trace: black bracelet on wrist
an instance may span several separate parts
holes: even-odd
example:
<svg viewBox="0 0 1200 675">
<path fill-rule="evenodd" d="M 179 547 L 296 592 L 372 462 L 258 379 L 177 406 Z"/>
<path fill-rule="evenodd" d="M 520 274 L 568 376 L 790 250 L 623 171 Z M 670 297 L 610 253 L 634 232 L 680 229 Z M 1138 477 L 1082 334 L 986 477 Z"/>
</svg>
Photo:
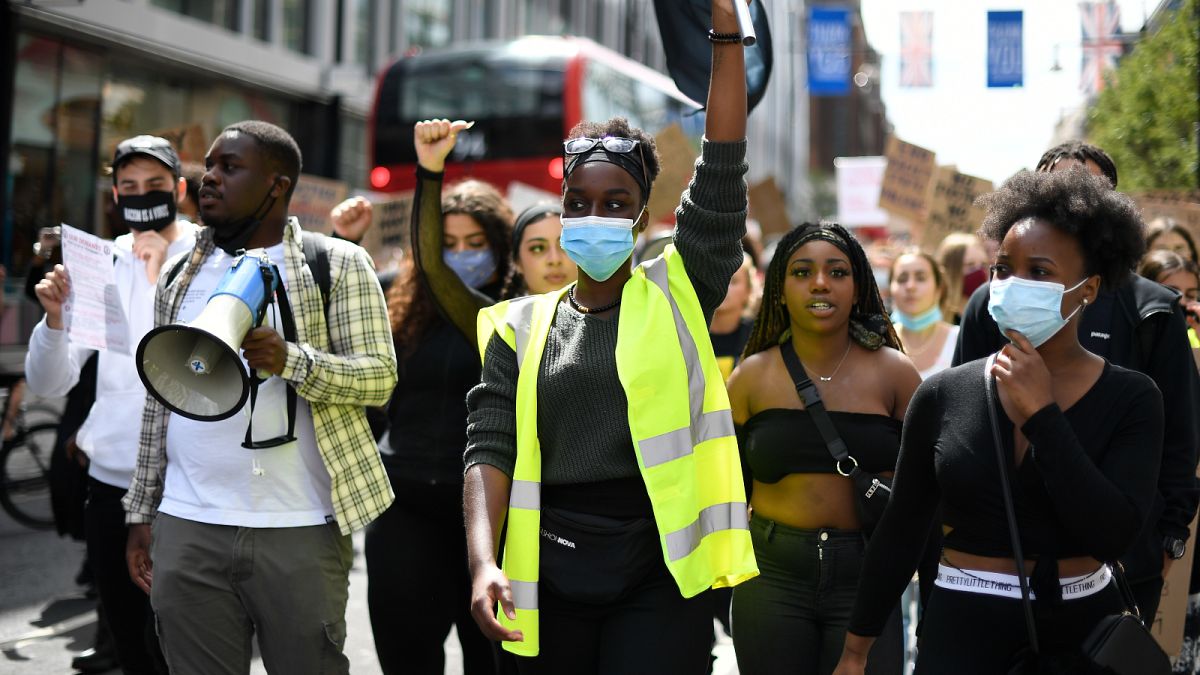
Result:
<svg viewBox="0 0 1200 675">
<path fill-rule="evenodd" d="M 739 32 L 728 33 L 719 33 L 712 29 L 707 32 L 707 38 L 711 43 L 722 44 L 728 44 L 741 43 L 743 38 Z"/>
</svg>

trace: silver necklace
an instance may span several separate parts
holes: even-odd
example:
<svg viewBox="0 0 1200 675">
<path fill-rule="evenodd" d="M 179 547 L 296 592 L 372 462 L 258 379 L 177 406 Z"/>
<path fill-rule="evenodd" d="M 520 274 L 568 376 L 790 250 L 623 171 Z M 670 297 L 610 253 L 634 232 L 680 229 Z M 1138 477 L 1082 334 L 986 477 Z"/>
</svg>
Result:
<svg viewBox="0 0 1200 675">
<path fill-rule="evenodd" d="M 817 374 L 819 381 L 829 383 L 835 378 L 846 359 L 852 346 L 853 342 L 851 340 L 848 344 L 846 349 L 837 366 L 831 375 L 827 377 Z"/>
</svg>

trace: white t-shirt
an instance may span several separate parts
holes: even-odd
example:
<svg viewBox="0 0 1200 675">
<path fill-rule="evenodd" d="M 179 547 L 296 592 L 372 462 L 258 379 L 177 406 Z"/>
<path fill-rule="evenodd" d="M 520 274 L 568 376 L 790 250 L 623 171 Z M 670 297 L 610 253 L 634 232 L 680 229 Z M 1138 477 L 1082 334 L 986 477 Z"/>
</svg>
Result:
<svg viewBox="0 0 1200 675">
<path fill-rule="evenodd" d="M 166 480 L 159 511 L 180 518 L 211 524 L 264 528 L 320 525 L 333 517 L 330 476 L 318 451 L 310 404 L 298 397 L 295 428 L 297 441 L 272 448 L 251 450 L 242 447 L 249 418 L 249 405 L 227 419 L 214 422 L 197 421 L 172 413 L 168 423 Z M 285 381 L 273 375 L 260 383 L 253 419 L 255 441 L 264 441 L 283 435 L 287 432 L 288 412 Z M 202 263 L 182 301 L 176 321 L 183 322 L 194 320 L 206 304 L 209 296 L 232 265 L 233 257 L 217 248 Z M 288 288 L 282 243 L 265 250 L 268 258 L 278 266 L 284 288 Z M 277 302 L 271 304 L 263 324 L 283 333 Z"/>
<path fill-rule="evenodd" d="M 943 345 L 935 362 L 929 367 L 919 372 L 922 380 L 927 379 L 934 374 L 950 367 L 952 363 L 954 351 L 956 347 L 959 330 L 959 326 L 951 325 L 948 330 Z"/>
</svg>

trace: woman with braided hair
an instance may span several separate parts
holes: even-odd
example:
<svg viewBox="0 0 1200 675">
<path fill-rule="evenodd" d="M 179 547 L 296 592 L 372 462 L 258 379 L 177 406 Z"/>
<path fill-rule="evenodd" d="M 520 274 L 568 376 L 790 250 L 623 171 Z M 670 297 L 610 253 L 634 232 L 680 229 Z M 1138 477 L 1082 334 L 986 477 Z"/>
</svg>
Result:
<svg viewBox="0 0 1200 675">
<path fill-rule="evenodd" d="M 740 670 L 745 675 L 764 673 L 831 673 L 839 658 L 856 591 L 866 538 L 856 506 L 857 493 L 845 474 L 849 463 L 835 461 L 817 425 L 817 413 L 806 410 L 785 361 L 786 350 L 793 350 L 819 393 L 830 420 L 860 470 L 887 475 L 893 470 L 900 445 L 901 423 L 921 376 L 902 350 L 885 308 L 865 252 L 852 234 L 837 224 L 802 224 L 782 239 L 768 268 L 762 302 L 743 360 L 729 381 L 730 400 L 743 458 L 743 470 L 753 514 L 749 527 L 761 575 L 735 588 L 733 604 L 734 643 Z M 897 613 L 886 632 L 893 640 L 878 642 L 871 654 L 873 673 L 901 673 L 902 647 Z"/>
</svg>

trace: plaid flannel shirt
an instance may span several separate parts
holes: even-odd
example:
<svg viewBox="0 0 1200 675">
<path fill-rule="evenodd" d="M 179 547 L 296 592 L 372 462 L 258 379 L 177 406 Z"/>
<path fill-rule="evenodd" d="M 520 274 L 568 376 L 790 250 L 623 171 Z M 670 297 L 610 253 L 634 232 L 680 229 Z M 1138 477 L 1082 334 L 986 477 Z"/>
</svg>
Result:
<svg viewBox="0 0 1200 675">
<path fill-rule="evenodd" d="M 397 364 L 384 297 L 368 254 L 360 247 L 332 238 L 328 240 L 331 283 L 327 318 L 319 287 L 304 260 L 299 222 L 291 217 L 284 230 L 286 276 L 296 321 L 297 343 L 289 343 L 282 377 L 311 405 L 318 448 L 331 478 L 332 501 L 341 532 L 348 534 L 367 525 L 390 505 L 394 497 L 363 407 L 385 405 L 397 381 Z M 167 461 L 166 440 L 170 410 L 147 394 L 134 477 L 124 500 L 127 524 L 151 523 L 161 502 Z M 203 261 L 215 249 L 210 228 L 204 228 L 195 246 L 181 262 L 164 265 L 155 301 L 155 326 L 173 323 L 186 292 Z M 169 285 L 164 285 L 174 264 L 183 266 Z"/>
</svg>

